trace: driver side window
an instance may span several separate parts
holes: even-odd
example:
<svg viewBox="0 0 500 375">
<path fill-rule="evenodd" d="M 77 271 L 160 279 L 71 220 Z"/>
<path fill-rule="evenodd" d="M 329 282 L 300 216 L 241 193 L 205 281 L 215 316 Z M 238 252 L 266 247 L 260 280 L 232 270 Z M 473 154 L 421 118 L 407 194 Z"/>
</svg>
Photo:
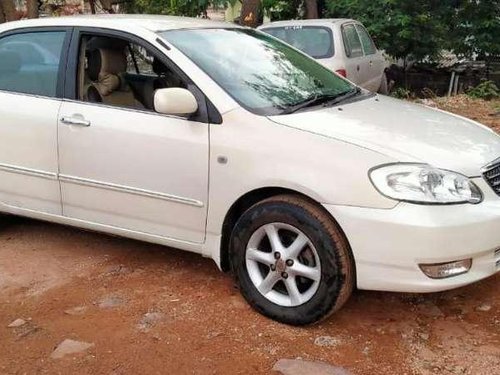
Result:
<svg viewBox="0 0 500 375">
<path fill-rule="evenodd" d="M 97 103 L 120 107 L 154 111 L 154 94 L 156 90 L 164 88 L 177 87 L 187 88 L 185 84 L 179 75 L 174 72 L 158 58 L 144 47 L 124 39 L 114 37 L 86 35 L 82 38 L 80 45 L 78 88 L 79 100 L 88 102 Z"/>
</svg>

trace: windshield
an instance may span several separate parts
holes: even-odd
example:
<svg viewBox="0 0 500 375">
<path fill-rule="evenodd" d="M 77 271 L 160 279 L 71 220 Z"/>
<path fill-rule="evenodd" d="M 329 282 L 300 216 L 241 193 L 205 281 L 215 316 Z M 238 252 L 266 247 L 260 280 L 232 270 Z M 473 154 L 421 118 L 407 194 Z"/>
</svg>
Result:
<svg viewBox="0 0 500 375">
<path fill-rule="evenodd" d="M 272 115 L 284 113 L 291 107 L 315 97 L 333 97 L 351 91 L 355 88 L 352 84 L 338 76 L 309 57 L 274 38 L 264 33 L 252 29 L 195 29 L 173 30 L 163 32 L 159 34 L 187 56 L 203 70 L 241 105 L 254 113 L 262 115 Z"/>
<path fill-rule="evenodd" d="M 309 55 L 314 58 L 320 59 L 332 57 L 334 54 L 333 35 L 330 28 L 318 26 L 308 26 L 294 25 L 296 26 L 273 27 L 261 29 L 263 31 L 276 37 L 282 40 Z"/>
</svg>

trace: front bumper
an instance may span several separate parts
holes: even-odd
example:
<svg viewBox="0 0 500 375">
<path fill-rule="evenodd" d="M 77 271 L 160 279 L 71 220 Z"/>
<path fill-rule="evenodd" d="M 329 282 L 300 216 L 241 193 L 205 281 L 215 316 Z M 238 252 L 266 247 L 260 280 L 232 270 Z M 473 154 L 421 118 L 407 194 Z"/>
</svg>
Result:
<svg viewBox="0 0 500 375">
<path fill-rule="evenodd" d="M 466 285 L 490 276 L 500 271 L 500 210 L 500 199 L 481 178 L 476 181 L 484 194 L 484 201 L 476 205 L 469 204 L 451 205 L 419 205 L 407 203 L 400 203 L 392 209 L 376 209 L 347 206 L 325 205 L 325 207 L 337 221 L 344 231 L 352 249 L 356 265 L 358 289 L 404 292 L 430 292 L 446 290 Z M 472 267 L 467 273 L 444 279 L 431 279 L 422 272 L 418 265 L 424 263 L 443 263 L 472 258 Z"/>
</svg>

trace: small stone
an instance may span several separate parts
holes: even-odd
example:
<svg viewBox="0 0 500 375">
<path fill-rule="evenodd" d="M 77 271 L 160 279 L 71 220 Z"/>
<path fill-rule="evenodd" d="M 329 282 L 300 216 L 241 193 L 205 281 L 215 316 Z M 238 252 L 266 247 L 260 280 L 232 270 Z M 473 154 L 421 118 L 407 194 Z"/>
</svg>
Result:
<svg viewBox="0 0 500 375">
<path fill-rule="evenodd" d="M 294 359 L 281 359 L 273 366 L 273 370 L 279 372 L 283 375 L 351 375 L 351 373 L 345 369 L 340 367 L 330 365 L 326 363 L 322 362 L 318 362 L 306 361 Z"/>
<path fill-rule="evenodd" d="M 426 301 L 418 305 L 418 309 L 420 313 L 429 317 L 435 318 L 439 318 L 444 316 L 443 312 L 440 309 L 440 308 L 430 301 Z"/>
<path fill-rule="evenodd" d="M 330 336 L 318 336 L 314 341 L 314 345 L 320 346 L 323 347 L 331 347 L 339 345 L 342 342 L 338 339 Z"/>
<path fill-rule="evenodd" d="M 223 335 L 223 333 L 221 332 L 209 332 L 211 333 L 207 334 L 206 338 L 210 340 Z"/>
<path fill-rule="evenodd" d="M 163 320 L 165 316 L 163 313 L 157 312 L 149 312 L 145 314 L 144 314 L 140 321 L 138 325 L 138 329 L 142 331 L 147 331 L 154 326 Z"/>
<path fill-rule="evenodd" d="M 27 322 L 26 320 L 19 318 L 15 320 L 6 327 L 11 328 L 17 328 L 22 326 L 26 324 Z"/>
<path fill-rule="evenodd" d="M 123 265 L 116 265 L 118 266 L 113 266 L 109 267 L 105 273 L 105 276 L 116 276 L 123 275 L 127 274 L 131 272 L 128 268 Z"/>
<path fill-rule="evenodd" d="M 105 309 L 117 307 L 121 305 L 125 302 L 124 298 L 118 295 L 110 295 L 103 298 L 99 301 L 98 306 L 103 309 Z"/>
<path fill-rule="evenodd" d="M 490 304 L 484 303 L 482 304 L 476 308 L 477 311 L 486 312 L 490 311 L 492 307 Z"/>
<path fill-rule="evenodd" d="M 424 341 L 428 341 L 430 337 L 431 336 L 427 333 L 419 333 L 418 335 L 420 339 L 422 339 Z"/>
<path fill-rule="evenodd" d="M 57 347 L 52 353 L 50 357 L 53 359 L 58 359 L 62 358 L 67 355 L 71 354 L 75 354 L 83 352 L 94 346 L 94 343 L 89 343 L 77 341 L 69 339 L 65 339 L 64 341 L 60 343 Z"/>
<path fill-rule="evenodd" d="M 74 315 L 74 316 L 78 315 L 82 315 L 86 312 L 87 308 L 86 306 L 78 306 L 65 310 L 64 313 L 68 315 Z"/>
</svg>

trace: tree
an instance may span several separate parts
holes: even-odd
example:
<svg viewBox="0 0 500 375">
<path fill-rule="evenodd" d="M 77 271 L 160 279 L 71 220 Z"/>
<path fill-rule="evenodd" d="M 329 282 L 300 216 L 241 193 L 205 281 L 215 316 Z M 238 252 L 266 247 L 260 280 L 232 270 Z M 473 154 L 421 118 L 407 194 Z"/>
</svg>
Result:
<svg viewBox="0 0 500 375">
<path fill-rule="evenodd" d="M 500 55 L 500 43 L 499 39 L 500 33 L 500 2 L 489 0 L 458 0 L 456 16 L 454 35 L 452 46 L 455 51 L 468 57 L 476 55 L 482 58 L 486 58 Z"/>
<path fill-rule="evenodd" d="M 0 0 L 0 23 L 2 22 L 13 21 L 19 19 L 15 5 L 13 0 Z"/>
<path fill-rule="evenodd" d="M 242 7 L 240 19 L 240 24 L 247 26 L 253 27 L 257 27 L 259 23 L 260 12 L 261 4 L 261 0 L 242 0 Z"/>
<path fill-rule="evenodd" d="M 326 15 L 332 17 L 342 17 L 353 18 L 361 21 L 375 38 L 379 48 L 383 49 L 390 55 L 396 58 L 401 58 L 406 61 L 410 58 L 418 60 L 428 57 L 436 57 L 449 37 L 448 32 L 450 26 L 443 22 L 444 15 L 450 12 L 449 0 L 421 0 L 417 1 L 397 0 L 327 0 L 326 5 Z"/>
<path fill-rule="evenodd" d="M 212 3 L 208 0 L 134 0 L 127 3 L 126 11 L 136 13 L 155 14 L 172 15 L 178 15 L 182 16 L 195 17 L 206 14 L 206 8 Z"/>
<path fill-rule="evenodd" d="M 38 18 L 39 16 L 39 7 L 40 5 L 38 0 L 26 0 L 27 14 L 27 18 Z"/>
<path fill-rule="evenodd" d="M 305 6 L 306 10 L 305 14 L 307 19 L 315 19 L 319 18 L 318 5 L 317 0 L 305 0 Z"/>
</svg>

